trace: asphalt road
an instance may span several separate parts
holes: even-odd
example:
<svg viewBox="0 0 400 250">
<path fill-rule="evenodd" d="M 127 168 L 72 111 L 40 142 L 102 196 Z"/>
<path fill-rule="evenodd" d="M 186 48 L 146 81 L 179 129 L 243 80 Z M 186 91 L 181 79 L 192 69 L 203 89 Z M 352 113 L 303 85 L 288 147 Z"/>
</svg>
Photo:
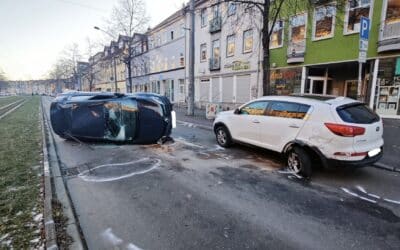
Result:
<svg viewBox="0 0 400 250">
<path fill-rule="evenodd" d="M 74 207 L 87 244 L 90 249 L 300 249 L 398 249 L 400 245 L 400 174 L 371 168 L 354 170 L 326 171 L 318 170 L 310 182 L 282 171 L 283 163 L 279 155 L 268 151 L 238 146 L 231 149 L 224 149 L 217 146 L 214 137 L 209 131 L 179 125 L 173 134 L 175 142 L 168 145 L 150 145 L 82 144 L 72 141 L 67 141 L 55 136 L 57 150 Z M 49 112 L 49 99 L 45 99 L 45 109 Z"/>
</svg>

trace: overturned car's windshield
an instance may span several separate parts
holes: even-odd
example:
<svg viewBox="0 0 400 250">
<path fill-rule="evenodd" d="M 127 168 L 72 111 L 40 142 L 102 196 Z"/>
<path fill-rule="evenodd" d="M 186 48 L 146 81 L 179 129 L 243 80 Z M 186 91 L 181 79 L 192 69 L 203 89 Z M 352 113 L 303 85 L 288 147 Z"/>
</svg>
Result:
<svg viewBox="0 0 400 250">
<path fill-rule="evenodd" d="M 118 140 L 129 140 L 134 138 L 136 133 L 137 125 L 137 105 L 136 101 L 129 99 L 107 102 L 104 104 L 105 122 L 106 129 L 105 134 L 105 139 Z"/>
</svg>

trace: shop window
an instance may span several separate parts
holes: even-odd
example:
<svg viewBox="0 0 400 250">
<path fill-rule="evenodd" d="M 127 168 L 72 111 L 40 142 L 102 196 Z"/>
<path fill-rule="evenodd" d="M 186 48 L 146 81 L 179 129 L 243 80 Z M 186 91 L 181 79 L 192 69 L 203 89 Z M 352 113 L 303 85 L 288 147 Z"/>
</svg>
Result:
<svg viewBox="0 0 400 250">
<path fill-rule="evenodd" d="M 336 12 L 336 6 L 331 4 L 330 5 L 326 5 L 318 7 L 316 7 L 314 12 L 313 33 L 313 39 L 316 40 L 333 37 L 334 33 L 335 18 Z"/>
<path fill-rule="evenodd" d="M 370 17 L 371 5 L 371 0 L 349 0 L 347 4 L 346 10 L 345 23 L 345 34 L 357 33 L 360 29 L 360 23 L 361 17 L 365 17 L 369 18 Z"/>
<path fill-rule="evenodd" d="M 227 42 L 226 55 L 227 57 L 231 57 L 234 56 L 235 52 L 235 35 L 231 35 L 227 37 Z"/>
<path fill-rule="evenodd" d="M 243 36 L 243 53 L 248 53 L 252 52 L 253 46 L 253 30 L 252 29 L 244 31 Z"/>
<path fill-rule="evenodd" d="M 284 21 L 280 20 L 277 20 L 275 24 L 271 35 L 270 48 L 278 48 L 283 46 L 284 27 Z"/>
<path fill-rule="evenodd" d="M 205 8 L 204 7 L 201 11 L 200 18 L 201 16 L 201 27 L 205 27 L 207 24 L 207 9 Z"/>
<path fill-rule="evenodd" d="M 200 62 L 205 62 L 207 59 L 207 48 L 206 44 L 201 44 L 200 47 Z"/>
</svg>

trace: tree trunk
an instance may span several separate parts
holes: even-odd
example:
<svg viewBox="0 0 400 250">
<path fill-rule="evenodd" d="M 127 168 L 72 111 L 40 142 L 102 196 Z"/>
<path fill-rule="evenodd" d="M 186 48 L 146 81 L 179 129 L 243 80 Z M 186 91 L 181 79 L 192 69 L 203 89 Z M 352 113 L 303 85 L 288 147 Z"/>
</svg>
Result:
<svg viewBox="0 0 400 250">
<path fill-rule="evenodd" d="M 269 46 L 270 42 L 269 31 L 269 16 L 270 2 L 269 0 L 265 0 L 264 3 L 263 21 L 262 36 L 263 58 L 262 66 L 263 80 L 263 96 L 266 96 L 271 94 L 270 80 L 270 55 Z"/>
<path fill-rule="evenodd" d="M 127 92 L 130 93 L 132 93 L 132 80 L 131 73 L 132 75 L 131 70 L 131 60 L 130 58 L 127 64 L 128 70 L 128 86 L 129 84 Z"/>
</svg>

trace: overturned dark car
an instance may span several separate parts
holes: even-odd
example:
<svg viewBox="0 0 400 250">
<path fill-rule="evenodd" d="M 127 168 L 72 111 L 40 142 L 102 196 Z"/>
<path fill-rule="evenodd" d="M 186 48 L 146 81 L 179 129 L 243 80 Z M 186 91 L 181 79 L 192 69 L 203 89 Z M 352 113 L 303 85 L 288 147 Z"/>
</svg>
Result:
<svg viewBox="0 0 400 250">
<path fill-rule="evenodd" d="M 168 99 L 164 96 L 149 93 L 127 94 L 100 92 L 67 92 L 57 96 L 51 104 L 50 112 L 52 128 L 56 134 L 63 138 L 68 139 L 102 140 L 111 141 L 128 142 L 142 144 L 154 143 L 169 138 L 171 131 L 176 125 L 176 117 L 172 105 Z"/>
</svg>

